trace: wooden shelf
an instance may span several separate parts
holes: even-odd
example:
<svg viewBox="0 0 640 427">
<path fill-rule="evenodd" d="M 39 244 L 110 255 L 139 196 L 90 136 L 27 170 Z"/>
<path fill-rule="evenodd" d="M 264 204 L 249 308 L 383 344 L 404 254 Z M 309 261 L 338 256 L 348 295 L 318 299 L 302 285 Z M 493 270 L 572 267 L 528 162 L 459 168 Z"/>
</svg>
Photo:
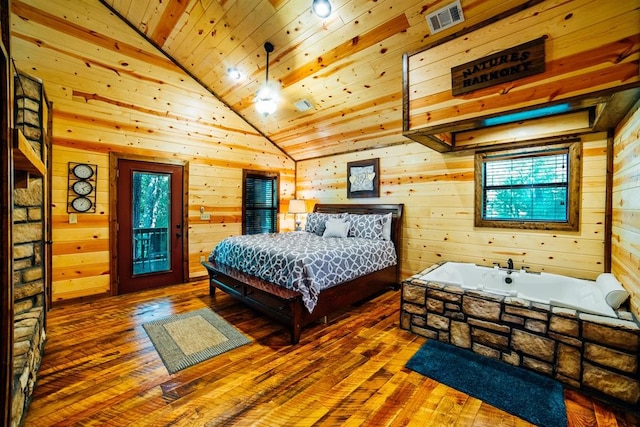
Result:
<svg viewBox="0 0 640 427">
<path fill-rule="evenodd" d="M 14 146 L 13 151 L 14 171 L 24 171 L 37 176 L 46 176 L 46 168 L 40 157 L 36 152 L 23 134 L 21 130 L 17 129 L 14 129 Z"/>
</svg>

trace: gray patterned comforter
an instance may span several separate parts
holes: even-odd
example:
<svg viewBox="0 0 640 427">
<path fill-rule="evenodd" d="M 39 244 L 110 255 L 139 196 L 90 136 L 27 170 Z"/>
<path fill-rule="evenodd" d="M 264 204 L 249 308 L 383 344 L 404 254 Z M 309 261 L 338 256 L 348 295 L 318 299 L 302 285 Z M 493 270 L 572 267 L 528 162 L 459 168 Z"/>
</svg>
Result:
<svg viewBox="0 0 640 427">
<path fill-rule="evenodd" d="M 306 309 L 312 312 L 316 304 L 320 291 L 335 285 L 396 264 L 397 258 L 393 242 L 352 237 L 344 238 L 328 238 L 304 231 L 271 234 L 245 235 L 229 237 L 220 242 L 209 256 L 209 260 L 228 265 L 244 272 L 261 278 L 269 282 L 301 292 Z"/>
</svg>

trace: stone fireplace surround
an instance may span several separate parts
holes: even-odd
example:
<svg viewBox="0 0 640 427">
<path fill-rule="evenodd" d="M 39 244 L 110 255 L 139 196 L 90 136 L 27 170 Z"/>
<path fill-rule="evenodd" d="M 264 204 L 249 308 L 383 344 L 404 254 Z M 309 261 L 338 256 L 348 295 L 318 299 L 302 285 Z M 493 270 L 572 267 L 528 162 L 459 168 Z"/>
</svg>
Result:
<svg viewBox="0 0 640 427">
<path fill-rule="evenodd" d="M 14 341 L 13 360 L 12 425 L 19 425 L 25 413 L 36 382 L 37 373 L 43 353 L 46 336 L 44 326 L 45 312 L 42 249 L 42 178 L 30 179 L 28 189 L 14 189 L 14 232 Z"/>
<path fill-rule="evenodd" d="M 45 328 L 46 295 L 44 277 L 45 262 L 44 257 L 44 178 L 40 176 L 27 176 L 24 183 L 13 191 L 13 267 L 14 325 L 13 367 L 13 386 L 11 400 L 11 426 L 20 426 L 25 415 L 34 389 L 46 339 Z M 16 114 L 15 125 L 23 134 L 35 152 L 44 158 L 44 131 L 46 124 L 43 119 L 43 108 L 47 108 L 42 82 L 20 73 L 15 80 L 15 108 Z"/>
<path fill-rule="evenodd" d="M 480 354 L 554 378 L 569 386 L 623 407 L 637 409 L 640 398 L 640 328 L 632 313 L 619 309 L 617 319 L 581 313 L 576 310 L 536 303 L 517 298 L 499 296 L 419 279 L 430 270 L 440 265 L 436 265 L 402 282 L 400 327 L 413 333 L 473 351 Z"/>
</svg>

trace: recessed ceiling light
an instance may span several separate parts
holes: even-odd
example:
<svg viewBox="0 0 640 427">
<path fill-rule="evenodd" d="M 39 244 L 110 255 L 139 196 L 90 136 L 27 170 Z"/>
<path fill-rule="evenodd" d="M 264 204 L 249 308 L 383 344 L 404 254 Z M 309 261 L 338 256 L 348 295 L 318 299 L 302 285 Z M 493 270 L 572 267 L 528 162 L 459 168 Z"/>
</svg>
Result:
<svg viewBox="0 0 640 427">
<path fill-rule="evenodd" d="M 316 15 L 322 18 L 327 18 L 331 14 L 332 8 L 329 0 L 313 0 L 312 5 L 312 9 Z"/>
<path fill-rule="evenodd" d="M 242 74 L 238 69 L 234 67 L 231 67 L 227 69 L 227 74 L 232 80 L 236 80 L 237 81 L 241 79 L 242 79 L 243 75 Z"/>
</svg>

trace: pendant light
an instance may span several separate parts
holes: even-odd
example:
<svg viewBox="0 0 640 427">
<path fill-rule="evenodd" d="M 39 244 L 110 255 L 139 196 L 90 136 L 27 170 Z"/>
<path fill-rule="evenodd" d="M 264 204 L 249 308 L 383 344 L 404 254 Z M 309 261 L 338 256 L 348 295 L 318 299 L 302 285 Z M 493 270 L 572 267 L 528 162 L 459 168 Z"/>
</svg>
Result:
<svg viewBox="0 0 640 427">
<path fill-rule="evenodd" d="M 331 14 L 332 8 L 329 0 L 313 0 L 312 5 L 312 9 L 316 15 L 322 18 L 327 18 Z"/>
<path fill-rule="evenodd" d="M 266 42 L 264 46 L 266 53 L 266 76 L 265 85 L 259 89 L 254 100 L 256 109 L 258 113 L 266 117 L 276 111 L 277 105 L 277 94 L 275 88 L 269 85 L 269 53 L 273 52 L 274 46 L 270 42 Z"/>
</svg>

